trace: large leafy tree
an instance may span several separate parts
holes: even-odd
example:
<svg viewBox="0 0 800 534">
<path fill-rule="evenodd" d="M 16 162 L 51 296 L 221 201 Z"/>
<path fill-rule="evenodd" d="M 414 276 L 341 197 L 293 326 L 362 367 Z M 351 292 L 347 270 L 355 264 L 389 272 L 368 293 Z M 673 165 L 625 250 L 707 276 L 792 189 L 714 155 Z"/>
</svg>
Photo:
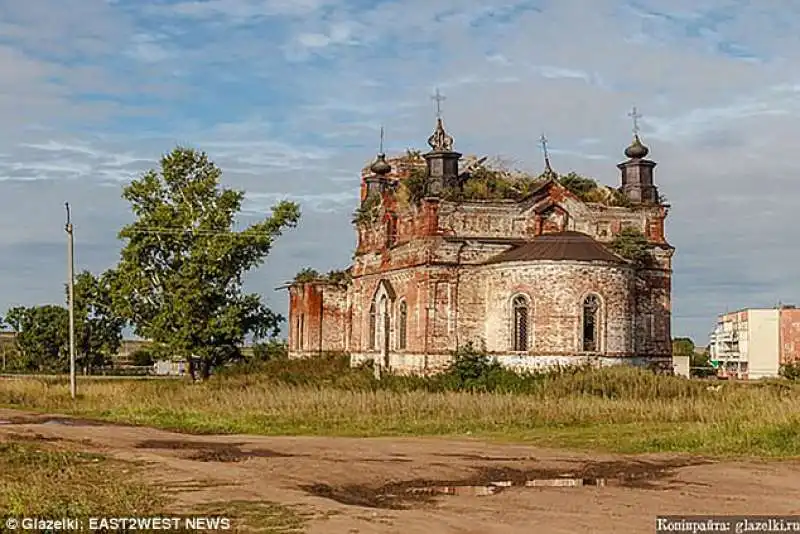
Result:
<svg viewBox="0 0 800 534">
<path fill-rule="evenodd" d="M 74 299 L 76 359 L 79 366 L 83 368 L 85 373 L 91 373 L 92 369 L 109 365 L 112 356 L 118 352 L 122 341 L 122 331 L 127 321 L 113 312 L 111 293 L 111 284 L 114 278 L 113 270 L 98 276 L 84 270 L 75 277 Z"/>
<path fill-rule="evenodd" d="M 25 370 L 40 372 L 46 371 L 63 372 L 68 369 L 68 312 L 66 308 L 54 305 L 46 305 L 30 307 L 13 307 L 7 313 L 5 321 L 16 333 L 15 340 L 19 354 L 18 367 Z"/>
<path fill-rule="evenodd" d="M 126 187 L 122 196 L 131 204 L 136 221 L 121 230 L 119 237 L 126 241 L 113 280 L 114 308 L 134 325 L 136 334 L 164 345 L 176 356 L 199 358 L 201 377 L 207 377 L 211 368 L 241 355 L 239 348 L 248 334 L 258 338 L 277 334 L 284 318 L 263 306 L 258 295 L 245 293 L 242 286 L 245 273 L 263 262 L 277 237 L 287 228 L 297 225 L 300 214 L 297 204 L 285 201 L 274 206 L 271 215 L 241 231 L 234 231 L 235 218 L 240 211 L 245 193 L 220 187 L 221 171 L 204 153 L 187 148 L 179 147 L 161 158 L 160 169 L 149 171 Z"/>
</svg>

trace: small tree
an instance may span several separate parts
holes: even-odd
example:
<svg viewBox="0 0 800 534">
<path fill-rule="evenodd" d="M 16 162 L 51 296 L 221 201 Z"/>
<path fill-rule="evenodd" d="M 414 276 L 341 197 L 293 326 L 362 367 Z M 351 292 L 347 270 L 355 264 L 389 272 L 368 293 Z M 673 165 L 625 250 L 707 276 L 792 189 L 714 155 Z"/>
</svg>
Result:
<svg viewBox="0 0 800 534">
<path fill-rule="evenodd" d="M 355 224 L 372 223 L 377 219 L 382 202 L 381 195 L 373 190 L 356 209 L 353 214 L 352 222 Z"/>
<path fill-rule="evenodd" d="M 401 188 L 404 188 L 407 194 L 409 202 L 414 205 L 418 205 L 423 198 L 427 195 L 427 173 L 425 169 L 415 168 L 410 171 L 409 176 L 400 181 Z"/>
<path fill-rule="evenodd" d="M 792 381 L 796 381 L 800 380 L 800 362 L 791 362 L 781 366 L 779 370 L 780 376 Z"/>
<path fill-rule="evenodd" d="M 625 227 L 615 237 L 609 247 L 618 255 L 633 262 L 635 265 L 641 267 L 646 266 L 651 262 L 650 246 L 646 237 L 640 230 L 632 227 Z"/>
<path fill-rule="evenodd" d="M 581 199 L 586 199 L 590 193 L 598 189 L 598 184 L 595 180 L 576 174 L 578 173 L 571 172 L 566 175 L 560 176 L 557 181 L 563 186 Z"/>
<path fill-rule="evenodd" d="M 690 338 L 684 337 L 682 338 L 673 338 L 672 345 L 673 355 L 680 356 L 687 356 L 691 358 L 695 356 L 695 344 Z"/>
<path fill-rule="evenodd" d="M 306 267 L 300 270 L 295 276 L 293 281 L 297 283 L 304 283 L 313 282 L 320 279 L 321 277 L 320 273 L 316 269 Z"/>
<path fill-rule="evenodd" d="M 131 353 L 130 358 L 134 366 L 144 367 L 148 367 L 153 366 L 156 360 L 156 356 L 152 350 L 148 348 L 140 348 Z"/>
<path fill-rule="evenodd" d="M 111 293 L 111 282 L 114 276 L 113 272 L 108 272 L 98 277 L 87 271 L 83 271 L 76 276 L 74 287 L 74 304 L 76 343 L 76 358 L 86 374 L 91 374 L 93 369 L 106 366 L 110 363 L 113 356 L 118 353 L 122 340 L 122 330 L 127 322 L 113 311 Z"/>
<path fill-rule="evenodd" d="M 16 307 L 9 310 L 6 316 L 6 322 L 16 334 L 15 341 L 20 356 L 18 365 L 24 370 L 39 372 L 47 371 L 58 372 L 65 372 L 68 368 L 68 312 L 66 308 L 54 305 L 46 305 L 30 307 Z"/>
</svg>

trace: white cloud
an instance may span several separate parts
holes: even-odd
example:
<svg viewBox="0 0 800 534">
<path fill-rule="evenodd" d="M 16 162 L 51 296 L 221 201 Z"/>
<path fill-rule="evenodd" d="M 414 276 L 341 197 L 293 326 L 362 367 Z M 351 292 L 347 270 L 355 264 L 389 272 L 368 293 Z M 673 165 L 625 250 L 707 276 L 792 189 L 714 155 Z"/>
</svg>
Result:
<svg viewBox="0 0 800 534">
<path fill-rule="evenodd" d="M 161 38 L 147 34 L 138 34 L 133 37 L 133 43 L 128 53 L 132 57 L 137 60 L 147 63 L 158 63 L 166 60 L 172 57 L 172 53 L 160 44 Z"/>
<path fill-rule="evenodd" d="M 172 4 L 160 11 L 164 13 L 168 10 L 178 15 L 204 19 L 213 18 L 226 18 L 237 23 L 260 17 L 270 17 L 282 15 L 300 16 L 310 14 L 327 4 L 326 0 L 192 0 Z"/>
<path fill-rule="evenodd" d="M 308 194 L 254 193 L 247 194 L 243 206 L 243 213 L 251 215 L 262 215 L 267 214 L 272 206 L 281 201 L 287 200 L 299 203 L 304 209 L 322 213 L 334 213 L 341 216 L 344 209 L 354 209 L 358 200 L 358 189 L 334 193 L 320 194 Z"/>
</svg>

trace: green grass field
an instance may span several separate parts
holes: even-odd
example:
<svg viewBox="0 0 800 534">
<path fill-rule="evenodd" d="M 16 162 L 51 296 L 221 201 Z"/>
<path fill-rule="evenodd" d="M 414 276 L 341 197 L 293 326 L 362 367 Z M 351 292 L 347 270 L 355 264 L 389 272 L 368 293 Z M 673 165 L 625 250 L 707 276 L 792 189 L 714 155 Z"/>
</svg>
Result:
<svg viewBox="0 0 800 534">
<path fill-rule="evenodd" d="M 627 367 L 575 371 L 521 377 L 496 369 L 482 370 L 475 376 L 446 374 L 435 378 L 390 377 L 377 383 L 367 369 L 348 369 L 345 358 L 333 356 L 314 360 L 296 361 L 277 360 L 250 370 L 218 376 L 205 383 L 193 384 L 185 381 L 79 380 L 79 398 L 72 402 L 65 379 L 31 379 L 3 381 L 0 390 L 0 404 L 10 407 L 75 415 L 197 433 L 240 433 L 273 435 L 408 436 L 467 436 L 528 442 L 541 445 L 623 452 L 688 452 L 712 455 L 783 457 L 800 455 L 800 388 L 789 382 L 772 382 L 760 384 L 714 383 L 658 375 Z"/>
</svg>

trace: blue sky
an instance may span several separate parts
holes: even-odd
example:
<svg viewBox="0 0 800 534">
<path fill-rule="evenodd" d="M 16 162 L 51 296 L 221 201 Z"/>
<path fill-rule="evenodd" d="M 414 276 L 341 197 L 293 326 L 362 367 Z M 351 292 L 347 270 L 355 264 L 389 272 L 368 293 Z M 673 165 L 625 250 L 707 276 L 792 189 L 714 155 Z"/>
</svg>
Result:
<svg viewBox="0 0 800 534">
<path fill-rule="evenodd" d="M 630 138 L 629 108 L 636 104 L 642 113 L 642 135 L 657 162 L 657 183 L 672 205 L 667 236 L 677 248 L 674 265 L 674 333 L 704 342 L 717 314 L 733 308 L 798 302 L 795 204 L 800 193 L 800 163 L 794 159 L 800 125 L 800 6 L 793 1 L 651 0 L 498 0 L 377 1 L 353 0 L 0 0 L 0 247 L 0 309 L 62 300 L 65 273 L 64 200 L 74 209 L 77 267 L 100 271 L 114 264 L 119 250 L 115 232 L 130 219 L 127 205 L 120 199 L 121 185 L 156 163 L 160 155 L 180 142 L 205 150 L 225 171 L 226 185 L 247 190 L 246 216 L 264 214 L 281 197 L 299 201 L 304 212 L 301 226 L 280 240 L 263 268 L 249 276 L 248 284 L 278 310 L 286 310 L 286 294 L 272 290 L 302 267 L 339 268 L 349 263 L 354 239 L 349 217 L 357 199 L 359 170 L 376 152 L 380 124 L 386 127 L 388 153 L 423 147 L 433 125 L 432 90 L 442 88 L 444 118 L 460 152 L 499 157 L 522 169 L 540 171 L 539 134 L 549 135 L 554 167 L 563 172 L 574 170 L 608 184 L 618 184 L 617 164 Z"/>
</svg>

